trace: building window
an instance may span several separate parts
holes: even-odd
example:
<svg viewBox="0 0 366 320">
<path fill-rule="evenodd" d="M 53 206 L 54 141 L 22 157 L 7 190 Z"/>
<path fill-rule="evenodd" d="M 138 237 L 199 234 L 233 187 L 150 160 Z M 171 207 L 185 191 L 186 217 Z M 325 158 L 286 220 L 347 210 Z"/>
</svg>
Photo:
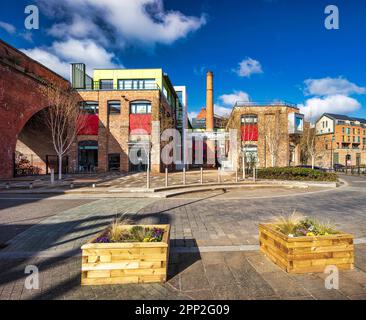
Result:
<svg viewBox="0 0 366 320">
<path fill-rule="evenodd" d="M 131 114 L 151 114 L 151 103 L 146 101 L 137 101 L 131 103 Z"/>
<path fill-rule="evenodd" d="M 98 114 L 99 112 L 99 107 L 98 102 L 90 101 L 85 101 L 80 103 L 80 109 L 84 111 L 89 114 Z"/>
<path fill-rule="evenodd" d="M 122 80 L 118 80 L 118 89 L 121 90 L 152 90 L 157 88 L 155 79 L 124 79 Z"/>
<path fill-rule="evenodd" d="M 108 104 L 108 113 L 111 114 L 120 114 L 121 112 L 121 105 L 120 101 L 109 101 Z"/>
<path fill-rule="evenodd" d="M 345 129 L 346 128 L 342 127 L 342 133 L 345 133 Z"/>
<path fill-rule="evenodd" d="M 104 79 L 99 81 L 100 90 L 113 90 L 113 80 L 107 79 L 109 80 L 104 80 Z"/>
<path fill-rule="evenodd" d="M 241 121 L 242 125 L 247 124 L 257 124 L 258 120 L 257 115 L 242 115 L 241 117 Z"/>
<path fill-rule="evenodd" d="M 351 132 L 350 128 L 347 128 L 347 134 L 350 134 Z"/>
<path fill-rule="evenodd" d="M 120 154 L 116 154 L 118 153 L 114 154 L 109 154 L 108 157 L 108 163 L 109 171 L 119 171 L 120 169 Z"/>
</svg>

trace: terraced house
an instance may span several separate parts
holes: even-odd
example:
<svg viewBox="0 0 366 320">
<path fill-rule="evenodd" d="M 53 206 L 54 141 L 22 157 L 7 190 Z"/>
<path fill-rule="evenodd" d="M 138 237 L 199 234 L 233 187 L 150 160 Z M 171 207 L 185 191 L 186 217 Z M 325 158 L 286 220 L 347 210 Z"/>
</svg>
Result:
<svg viewBox="0 0 366 320">
<path fill-rule="evenodd" d="M 100 172 L 115 171 L 121 171 L 125 172 L 146 170 L 147 162 L 151 162 L 151 171 L 156 173 L 164 169 L 160 158 L 162 146 L 160 139 L 161 132 L 168 128 L 176 128 L 178 123 L 182 126 L 181 112 L 182 106 L 178 96 L 168 76 L 160 69 L 129 69 L 95 70 L 92 78 L 85 74 L 85 64 L 72 64 L 72 86 L 77 89 L 82 100 L 81 105 L 88 113 L 88 124 L 80 133 L 71 153 L 71 166 L 79 171 L 96 171 Z M 161 125 L 157 128 L 151 124 L 157 120 Z"/>
<path fill-rule="evenodd" d="M 325 113 L 316 122 L 317 146 L 318 152 L 321 156 L 317 159 L 316 164 L 325 167 L 332 167 L 337 164 L 348 166 L 357 166 L 366 165 L 366 119 L 351 117 L 344 115 Z"/>
</svg>

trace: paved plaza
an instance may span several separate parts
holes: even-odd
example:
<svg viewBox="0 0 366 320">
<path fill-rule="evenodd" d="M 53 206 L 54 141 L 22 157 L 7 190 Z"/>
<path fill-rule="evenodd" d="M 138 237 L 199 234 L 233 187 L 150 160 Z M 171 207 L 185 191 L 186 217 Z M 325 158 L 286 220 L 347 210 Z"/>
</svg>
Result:
<svg viewBox="0 0 366 320">
<path fill-rule="evenodd" d="M 301 190 L 266 188 L 255 188 L 196 193 L 167 199 L 102 197 L 65 196 L 8 195 L 0 194 L 0 224 L 2 232 L 0 256 L 0 299 L 366 299 L 366 178 L 362 176 L 342 177 L 348 183 L 340 188 Z M 171 247 L 168 282 L 163 284 L 123 285 L 80 287 L 80 271 L 81 265 L 80 246 L 113 221 L 117 216 L 131 223 L 167 223 L 171 224 Z M 272 221 L 282 214 L 290 213 L 295 210 L 306 215 L 329 221 L 343 231 L 353 233 L 355 237 L 355 270 L 340 272 L 340 290 L 326 290 L 324 284 L 325 274 L 290 275 L 282 271 L 258 251 L 258 223 Z M 40 290 L 26 290 L 24 286 L 24 270 L 27 265 L 36 265 L 40 272 Z"/>
</svg>

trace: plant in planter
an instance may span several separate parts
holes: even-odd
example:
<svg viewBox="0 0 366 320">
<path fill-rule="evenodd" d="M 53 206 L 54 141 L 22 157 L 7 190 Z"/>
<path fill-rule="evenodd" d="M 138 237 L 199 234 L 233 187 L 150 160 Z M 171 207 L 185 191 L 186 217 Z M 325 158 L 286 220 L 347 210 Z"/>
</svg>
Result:
<svg viewBox="0 0 366 320">
<path fill-rule="evenodd" d="M 294 273 L 324 272 L 325 268 L 330 265 L 336 266 L 341 270 L 345 270 L 352 269 L 354 264 L 354 255 L 353 236 L 336 230 L 329 224 L 322 223 L 314 219 L 297 217 L 294 214 L 287 218 L 282 218 L 277 222 L 270 224 L 259 224 L 260 251 L 281 268 L 287 272 Z"/>
<path fill-rule="evenodd" d="M 170 225 L 125 225 L 115 221 L 109 228 L 81 247 L 82 251 L 82 270 L 81 285 L 88 285 L 115 284 L 136 283 L 165 282 L 167 277 L 167 270 L 169 250 Z"/>
</svg>

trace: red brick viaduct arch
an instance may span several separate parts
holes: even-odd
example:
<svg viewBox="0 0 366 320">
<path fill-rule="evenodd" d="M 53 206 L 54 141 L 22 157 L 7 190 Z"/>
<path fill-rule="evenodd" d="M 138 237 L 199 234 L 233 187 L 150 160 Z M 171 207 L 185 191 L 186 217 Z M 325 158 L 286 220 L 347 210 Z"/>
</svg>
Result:
<svg viewBox="0 0 366 320">
<path fill-rule="evenodd" d="M 14 171 L 14 157 L 15 149 L 18 137 L 28 120 L 38 112 L 47 107 L 46 102 L 42 98 L 41 89 L 45 84 L 50 83 L 60 87 L 65 88 L 69 86 L 69 82 L 60 76 L 50 70 L 4 42 L 0 40 L 0 178 L 5 179 L 13 177 Z"/>
</svg>

